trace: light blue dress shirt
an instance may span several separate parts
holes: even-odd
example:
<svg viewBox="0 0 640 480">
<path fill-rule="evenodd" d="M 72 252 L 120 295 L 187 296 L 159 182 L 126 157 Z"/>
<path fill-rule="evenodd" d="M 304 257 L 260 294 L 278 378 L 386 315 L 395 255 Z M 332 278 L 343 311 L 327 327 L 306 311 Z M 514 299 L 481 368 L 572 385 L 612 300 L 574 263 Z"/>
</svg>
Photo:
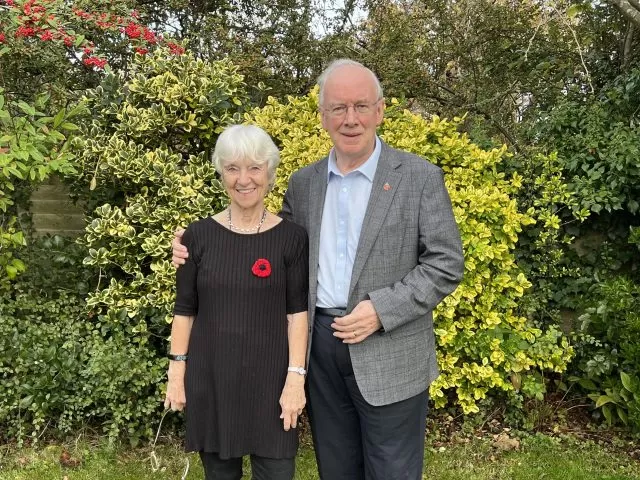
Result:
<svg viewBox="0 0 640 480">
<path fill-rule="evenodd" d="M 358 168 L 343 176 L 336 164 L 335 151 L 331 151 L 328 162 L 327 188 L 320 232 L 317 302 L 316 306 L 326 308 L 343 308 L 347 306 L 348 296 L 353 267 L 361 230 L 372 187 L 373 180 L 379 160 L 381 149 L 381 141 L 376 136 L 376 146 L 371 156 Z"/>
</svg>

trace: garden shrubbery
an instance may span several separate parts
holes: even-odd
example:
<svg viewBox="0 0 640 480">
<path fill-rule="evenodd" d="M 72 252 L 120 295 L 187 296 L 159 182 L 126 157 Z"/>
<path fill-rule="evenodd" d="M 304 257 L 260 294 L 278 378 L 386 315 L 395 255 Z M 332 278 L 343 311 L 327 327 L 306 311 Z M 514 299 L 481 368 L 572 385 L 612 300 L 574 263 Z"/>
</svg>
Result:
<svg viewBox="0 0 640 480">
<path fill-rule="evenodd" d="M 93 311 L 87 310 L 85 298 L 89 290 L 96 287 L 94 271 L 82 267 L 82 260 L 87 254 L 86 249 L 59 236 L 36 240 L 21 253 L 27 267 L 25 273 L 11 284 L 0 307 L 0 423 L 1 439 L 34 440 L 44 433 L 60 436 L 85 426 L 107 434 L 112 438 L 124 433 L 131 441 L 152 435 L 149 420 L 157 410 L 160 400 L 159 391 L 167 366 L 157 358 L 157 351 L 146 343 L 129 338 L 128 321 L 110 325 L 100 321 Z"/>
<path fill-rule="evenodd" d="M 25 234 L 18 218 L 18 207 L 26 192 L 55 173 L 68 174 L 74 172 L 73 157 L 68 150 L 69 143 L 67 136 L 78 128 L 73 122 L 75 116 L 79 114 L 82 108 L 59 109 L 54 116 L 46 116 L 51 109 L 49 94 L 38 95 L 33 104 L 13 99 L 0 85 L 0 167 L 0 230 L 0 291 L 7 287 L 11 280 L 24 271 L 25 265 L 16 253 L 25 243 Z"/>
<path fill-rule="evenodd" d="M 438 346 L 438 359 L 442 374 L 430 388 L 437 407 L 448 405 L 447 392 L 453 392 L 456 403 L 467 413 L 479 411 L 478 400 L 502 392 L 517 405 L 523 397 L 542 397 L 545 391 L 543 371 L 563 371 L 573 354 L 567 340 L 556 327 L 539 328 L 519 313 L 518 304 L 530 283 L 515 262 L 513 251 L 523 228 L 537 222 L 541 232 L 552 234 L 558 227 L 557 217 L 549 214 L 550 200 L 524 212 L 519 211 L 515 197 L 522 185 L 522 178 L 517 174 L 508 176 L 501 172 L 507 149 L 482 150 L 457 131 L 459 120 L 447 121 L 435 117 L 431 122 L 409 112 L 393 100 L 386 112 L 380 135 L 390 145 L 415 153 L 442 167 L 462 236 L 465 255 L 465 274 L 462 285 L 437 308 L 435 323 Z M 282 162 L 278 171 L 277 184 L 269 199 L 271 207 L 279 208 L 288 178 L 293 171 L 316 160 L 329 152 L 330 140 L 320 128 L 317 110 L 317 91 L 305 97 L 291 98 L 285 105 L 272 98 L 265 107 L 254 110 L 245 117 L 266 129 L 280 143 Z"/>
<path fill-rule="evenodd" d="M 565 184 L 573 194 L 574 201 L 571 211 L 591 212 L 584 222 L 574 222 L 568 209 L 560 213 L 564 231 L 575 239 L 557 264 L 563 271 L 548 283 L 554 291 L 549 306 L 563 308 L 571 320 L 567 326 L 574 330 L 576 357 L 570 368 L 571 376 L 594 403 L 596 415 L 604 416 L 608 423 L 626 423 L 639 429 L 640 387 L 640 351 L 638 347 L 640 327 L 640 256 L 638 250 L 638 226 L 640 222 L 640 166 L 638 159 L 640 148 L 639 98 L 640 94 L 640 69 L 636 64 L 605 83 L 598 94 L 584 98 L 580 92 L 570 89 L 565 98 L 550 106 L 545 121 L 537 123 L 532 129 L 536 142 L 548 149 L 555 149 L 566 178 Z"/>
<path fill-rule="evenodd" d="M 620 276 L 594 285 L 591 289 L 594 300 L 592 304 L 580 318 L 575 340 L 577 356 L 572 368 L 579 385 L 589 392 L 589 396 L 596 404 L 609 424 L 620 423 L 628 425 L 636 431 L 640 430 L 640 285 L 625 277 Z"/>
<path fill-rule="evenodd" d="M 56 276 L 56 280 L 34 290 L 43 271 L 36 260 L 27 269 L 23 282 L 13 282 L 2 306 L 2 345 L 0 357 L 3 394 L 0 403 L 0 424 L 10 437 L 38 436 L 46 428 L 64 432 L 88 422 L 113 438 L 122 434 L 133 440 L 151 435 L 153 413 L 161 410 L 163 381 L 167 365 L 164 353 L 169 329 L 167 318 L 172 307 L 175 271 L 168 262 L 169 243 L 173 230 L 217 209 L 224 198 L 207 157 L 223 124 L 240 120 L 237 110 L 244 101 L 241 78 L 227 61 L 211 64 L 161 50 L 153 56 L 138 57 L 128 80 L 115 74 L 107 75 L 101 86 L 88 93 L 85 103 L 92 116 L 83 123 L 83 134 L 74 139 L 72 149 L 77 154 L 76 175 L 67 175 L 75 194 L 91 206 L 86 233 L 80 240 L 83 261 L 73 263 L 72 272 L 61 263 L 43 262 Z M 90 275 L 92 289 L 74 290 L 76 277 Z"/>
<path fill-rule="evenodd" d="M 0 305 L 0 425 L 8 437 L 38 437 L 46 429 L 63 433 L 86 423 L 100 426 L 112 439 L 121 434 L 133 440 L 150 436 L 154 416 L 162 407 L 166 347 L 174 295 L 174 271 L 170 263 L 170 243 L 174 229 L 222 209 L 227 201 L 209 158 L 218 133 L 228 124 L 244 121 L 258 124 L 271 134 L 282 150 L 277 182 L 266 203 L 272 211 L 279 211 L 290 174 L 327 154 L 331 145 L 317 114 L 317 91 L 283 102 L 270 98 L 264 107 L 249 109 L 246 87 L 235 66 L 226 61 L 207 63 L 188 54 L 175 56 L 160 48 L 152 54 L 136 57 L 127 75 L 107 73 L 100 86 L 88 92 L 82 104 L 88 113 L 72 146 L 74 172 L 66 176 L 76 195 L 88 205 L 86 231 L 75 247 L 53 238 L 33 249 L 34 255 L 58 248 L 60 254 L 30 261 L 22 280 L 6 284 L 9 299 Z M 553 324 L 534 321 L 537 297 L 526 295 L 538 267 L 518 264 L 518 257 L 542 266 L 560 260 L 550 246 L 561 232 L 557 206 L 573 203 L 556 156 L 537 155 L 531 180 L 510 167 L 507 147 L 483 150 L 458 131 L 461 120 L 425 119 L 406 110 L 402 103 L 392 100 L 379 134 L 390 145 L 415 153 L 443 168 L 463 240 L 465 255 L 465 275 L 461 286 L 438 307 L 435 320 L 441 375 L 430 388 L 436 407 L 459 406 L 464 413 L 479 412 L 486 397 L 500 398 L 516 411 L 527 398 L 543 399 L 546 389 L 545 376 L 566 370 L 574 352 L 565 335 Z M 638 349 L 625 340 L 634 338 L 637 319 L 623 312 L 637 306 L 637 288 L 632 282 L 596 292 L 604 303 L 587 312 L 579 345 L 578 370 L 589 372 L 595 402 L 607 406 L 605 415 L 635 421 L 636 409 L 619 404 L 636 389 L 638 372 L 632 365 Z M 589 356 L 615 345 L 600 365 L 589 364 Z M 526 237 L 530 254 L 517 257 L 518 242 Z M 604 328 L 613 321 L 623 333 Z"/>
<path fill-rule="evenodd" d="M 86 253 L 84 264 L 93 275 L 83 311 L 81 296 L 66 293 L 46 302 L 25 305 L 18 286 L 4 318 L 21 318 L 25 321 L 4 323 L 8 340 L 18 334 L 26 339 L 15 353 L 22 360 L 5 372 L 7 416 L 0 421 L 11 424 L 12 434 L 25 433 L 26 418 L 34 435 L 40 433 L 48 423 L 63 432 L 85 421 L 99 422 L 112 437 L 122 433 L 133 439 L 150 434 L 150 414 L 160 411 L 168 324 L 174 297 L 174 272 L 168 261 L 173 229 L 221 209 L 226 201 L 208 158 L 218 132 L 228 123 L 241 121 L 240 113 L 246 105 L 243 81 L 229 62 L 207 64 L 188 55 L 173 57 L 159 52 L 136 59 L 128 78 L 111 74 L 87 95 L 86 104 L 92 115 L 72 144 L 77 155 L 75 188 L 91 206 L 85 235 L 79 240 Z M 523 228 L 537 222 L 541 231 L 552 232 L 555 227 L 546 205 L 521 211 L 515 198 L 522 184 L 522 177 L 500 173 L 507 149 L 482 150 L 457 131 L 458 123 L 435 118 L 429 121 L 410 113 L 394 100 L 379 134 L 389 144 L 421 155 L 444 169 L 465 248 L 466 270 L 463 284 L 437 309 L 436 326 L 442 375 L 430 389 L 438 408 L 448 404 L 448 393 L 465 413 L 478 412 L 480 399 L 501 393 L 517 406 L 523 398 L 541 397 L 545 390 L 543 372 L 564 370 L 572 354 L 566 339 L 553 327 L 541 329 L 520 313 L 518 305 L 530 283 L 516 263 L 513 251 Z M 243 119 L 263 126 L 281 147 L 282 157 L 277 184 L 267 201 L 271 210 L 278 211 L 291 172 L 326 155 L 331 143 L 319 124 L 316 91 L 281 104 L 272 98 L 265 107 L 252 110 Z"/>
</svg>

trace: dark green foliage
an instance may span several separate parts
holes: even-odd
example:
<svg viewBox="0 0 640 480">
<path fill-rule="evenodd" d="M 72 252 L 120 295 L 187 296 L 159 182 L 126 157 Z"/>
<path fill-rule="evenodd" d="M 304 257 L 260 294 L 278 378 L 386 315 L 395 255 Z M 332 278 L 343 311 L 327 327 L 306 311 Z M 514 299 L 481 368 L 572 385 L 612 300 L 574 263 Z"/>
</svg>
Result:
<svg viewBox="0 0 640 480">
<path fill-rule="evenodd" d="M 34 440 L 46 431 L 51 435 L 65 434 L 86 424 L 100 428 L 112 438 L 124 432 L 131 440 L 151 434 L 148 420 L 160 405 L 162 381 L 167 361 L 158 359 L 157 352 L 149 343 L 132 337 L 126 327 L 126 323 L 105 328 L 93 312 L 87 312 L 83 297 L 92 286 L 93 272 L 82 267 L 82 259 L 86 254 L 84 248 L 59 237 L 49 237 L 32 243 L 23 254 L 27 268 L 26 272 L 14 282 L 0 307 L 0 441 L 15 440 L 21 443 L 28 438 Z"/>
<path fill-rule="evenodd" d="M 639 34 L 610 2 L 570 2 L 549 7 L 539 2 L 450 2 L 438 0 L 400 4 L 393 1 L 344 2 L 330 13 L 315 11 L 317 4 L 306 0 L 214 2 L 117 1 L 109 3 L 110 11 L 127 16 L 133 7 L 154 31 L 175 34 L 194 52 L 176 59 L 158 52 L 133 60 L 133 49 L 122 36 L 94 28 L 71 16 L 71 3 L 58 2 L 75 31 L 92 39 L 114 69 L 105 75 L 82 65 L 71 52 L 59 45 L 8 36 L 1 54 L 5 113 L 2 150 L 14 136 L 29 140 L 41 154 L 30 171 L 5 171 L 5 177 L 40 179 L 56 166 L 49 152 L 61 151 L 47 140 L 59 126 L 65 137 L 82 123 L 82 138 L 74 140 L 78 173 L 73 179 L 73 191 L 87 202 L 90 221 L 81 248 L 53 238 L 22 249 L 24 228 L 15 216 L 0 218 L 0 269 L 8 274 L 0 280 L 0 435 L 2 440 L 67 432 L 85 423 L 134 439 L 150 435 L 149 419 L 161 408 L 167 316 L 173 301 L 173 270 L 168 261 L 171 230 L 222 207 L 224 199 L 208 158 L 218 132 L 227 123 L 239 121 L 249 98 L 263 105 L 267 95 L 305 94 L 329 59 L 346 55 L 363 61 L 380 75 L 387 96 L 402 96 L 415 113 L 465 116 L 460 128 L 488 150 L 506 143 L 512 150 L 497 169 L 522 182 L 517 199 L 517 214 L 535 210 L 535 222 L 519 231 L 514 256 L 533 287 L 527 290 L 513 311 L 544 330 L 557 323 L 562 308 L 586 314 L 574 325 L 577 356 L 572 369 L 606 419 L 638 424 L 638 295 L 640 279 L 640 99 Z M 88 96 L 90 115 L 82 122 L 54 114 L 96 84 Z M 513 387 L 531 397 L 542 398 L 545 380 L 539 374 L 510 376 Z M 310 136 L 282 150 L 291 153 L 289 165 L 300 165 L 299 151 Z M 363 23 L 348 17 L 363 3 L 369 16 Z M 525 349 L 508 342 L 496 346 L 513 356 Z M 319 39 L 320 27 L 311 25 L 323 14 L 329 35 Z M 29 151 L 25 146 L 0 153 L 5 160 Z M 84 0 L 73 5 L 91 10 L 95 4 Z M 39 107 L 33 99 L 46 97 L 48 108 Z M 317 124 L 315 105 L 308 118 Z M 285 124 L 301 116 L 298 108 Z"/>
<path fill-rule="evenodd" d="M 287 95 L 304 94 L 311 88 L 327 60 L 327 54 L 334 56 L 336 39 L 330 36 L 321 39 L 317 32 L 335 32 L 342 17 L 340 9 L 351 12 L 355 9 L 355 2 L 345 2 L 340 6 L 331 0 L 322 4 L 308 0 L 251 0 L 194 2 L 186 0 L 166 0 L 133 1 L 145 20 L 163 30 L 185 41 L 196 56 L 210 62 L 227 59 L 234 63 L 251 88 L 264 85 L 265 89 L 255 89 L 251 92 L 253 101 L 259 104 L 266 102 L 268 95 L 284 99 Z"/>
<path fill-rule="evenodd" d="M 626 278 L 621 276 L 595 285 L 590 290 L 593 300 L 592 305 L 580 319 L 581 323 L 575 338 L 576 358 L 572 366 L 578 377 L 578 384 L 586 389 L 609 423 L 613 423 L 617 420 L 627 423 L 635 429 L 640 430 L 640 350 L 640 285 Z"/>
<path fill-rule="evenodd" d="M 555 149 L 564 171 L 567 186 L 573 194 L 575 201 L 571 211 L 559 212 L 563 219 L 565 232 L 575 238 L 571 248 L 565 250 L 565 257 L 560 264 L 562 273 L 553 283 L 555 291 L 552 300 L 558 307 L 584 311 L 592 296 L 589 290 L 602 280 L 620 274 L 628 276 L 636 281 L 640 280 L 640 263 L 637 249 L 629 244 L 630 227 L 640 226 L 640 68 L 635 67 L 607 82 L 599 94 L 586 97 L 577 91 L 570 91 L 566 98 L 558 102 L 530 128 L 531 140 L 546 149 Z M 571 215 L 577 212 L 583 215 L 592 212 L 585 223 L 575 222 Z"/>
<path fill-rule="evenodd" d="M 578 208 L 590 210 L 595 213 L 625 210 L 632 214 L 638 213 L 640 194 L 640 123 L 632 116 L 622 115 L 620 109 L 627 105 L 623 97 L 613 100 L 614 96 L 619 94 L 618 89 L 613 88 L 604 93 L 605 98 L 591 99 L 586 102 L 580 100 L 559 102 L 538 126 L 536 134 L 541 137 L 542 143 L 555 148 L 566 169 L 570 186 L 575 191 L 579 201 Z M 640 96 L 640 83 L 633 83 L 633 95 Z M 640 68 L 633 73 L 640 73 Z M 630 80 L 637 76 L 631 75 Z"/>
<path fill-rule="evenodd" d="M 167 320 L 173 304 L 175 270 L 168 263 L 169 241 L 175 228 L 207 215 L 219 207 L 224 197 L 208 157 L 219 131 L 228 123 L 239 122 L 245 99 L 242 78 L 229 62 L 206 63 L 187 55 L 176 57 L 162 51 L 153 56 L 138 57 L 129 78 L 109 74 L 101 86 L 88 94 L 87 104 L 92 117 L 84 123 L 83 136 L 75 139 L 77 175 L 72 179 L 74 191 L 91 205 L 91 219 L 80 246 L 56 238 L 33 244 L 22 253 L 29 258 L 24 275 L 6 287 L 6 298 L 0 306 L 0 430 L 7 439 L 36 438 L 46 430 L 57 435 L 84 425 L 100 429 L 112 439 L 121 435 L 133 442 L 151 436 L 151 421 L 161 409 L 167 362 L 164 358 L 169 327 Z"/>
</svg>

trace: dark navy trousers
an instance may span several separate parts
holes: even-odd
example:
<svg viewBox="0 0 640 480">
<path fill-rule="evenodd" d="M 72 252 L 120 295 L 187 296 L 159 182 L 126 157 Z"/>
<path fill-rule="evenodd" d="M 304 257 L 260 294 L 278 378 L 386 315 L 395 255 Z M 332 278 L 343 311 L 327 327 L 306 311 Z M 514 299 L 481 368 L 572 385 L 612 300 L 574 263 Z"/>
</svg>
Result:
<svg viewBox="0 0 640 480">
<path fill-rule="evenodd" d="M 242 465 L 242 457 L 226 459 L 221 459 L 217 453 L 207 452 L 199 452 L 205 473 L 205 480 L 241 480 L 243 474 Z M 255 455 L 251 455 L 252 480 L 292 480 L 294 476 L 295 466 L 295 459 L 272 459 Z"/>
<path fill-rule="evenodd" d="M 425 384 L 425 391 L 406 400 L 383 406 L 372 406 L 362 397 L 354 376 L 348 345 L 333 336 L 332 317 L 316 313 L 307 382 L 308 394 L 308 408 L 317 462 L 321 480 L 420 480 L 422 476 L 426 420 L 428 409 L 428 392 Z"/>
</svg>

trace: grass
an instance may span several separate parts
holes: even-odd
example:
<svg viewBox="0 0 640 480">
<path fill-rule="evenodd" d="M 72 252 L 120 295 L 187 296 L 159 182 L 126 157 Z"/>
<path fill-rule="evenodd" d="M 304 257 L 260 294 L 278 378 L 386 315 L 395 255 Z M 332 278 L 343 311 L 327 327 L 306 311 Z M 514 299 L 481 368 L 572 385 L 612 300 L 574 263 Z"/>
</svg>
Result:
<svg viewBox="0 0 640 480">
<path fill-rule="evenodd" d="M 640 461 L 632 459 L 624 450 L 569 436 L 555 437 L 540 435 L 526 435 L 521 438 L 518 450 L 501 450 L 495 446 L 494 437 L 454 436 L 444 445 L 429 439 L 425 451 L 425 479 L 434 480 L 507 480 L 627 480 L 640 479 Z M 156 453 L 160 468 L 154 472 L 152 468 L 151 448 L 126 449 L 122 447 L 112 448 L 98 441 L 94 443 L 84 442 L 17 449 L 11 446 L 0 447 L 0 480 L 137 480 L 141 479 L 174 480 L 181 478 L 186 459 L 190 460 L 189 480 L 203 478 L 198 456 L 194 454 L 185 455 L 176 441 L 158 447 Z M 314 480 L 318 478 L 311 446 L 302 446 L 297 461 L 297 480 Z M 64 449 L 71 455 L 69 463 L 81 458 L 81 464 L 74 468 L 63 467 L 59 460 Z"/>
<path fill-rule="evenodd" d="M 576 480 L 581 479 L 598 480 L 621 480 L 640 479 L 640 462 L 632 458 L 623 451 L 617 451 L 591 441 L 586 441 L 571 437 L 556 438 L 542 435 L 526 436 L 522 439 L 518 450 L 508 451 L 497 450 L 490 439 L 474 439 L 466 443 L 428 450 L 425 456 L 426 466 L 425 478 L 443 480 L 461 479 L 470 480 L 499 479 L 536 480 Z"/>
</svg>

